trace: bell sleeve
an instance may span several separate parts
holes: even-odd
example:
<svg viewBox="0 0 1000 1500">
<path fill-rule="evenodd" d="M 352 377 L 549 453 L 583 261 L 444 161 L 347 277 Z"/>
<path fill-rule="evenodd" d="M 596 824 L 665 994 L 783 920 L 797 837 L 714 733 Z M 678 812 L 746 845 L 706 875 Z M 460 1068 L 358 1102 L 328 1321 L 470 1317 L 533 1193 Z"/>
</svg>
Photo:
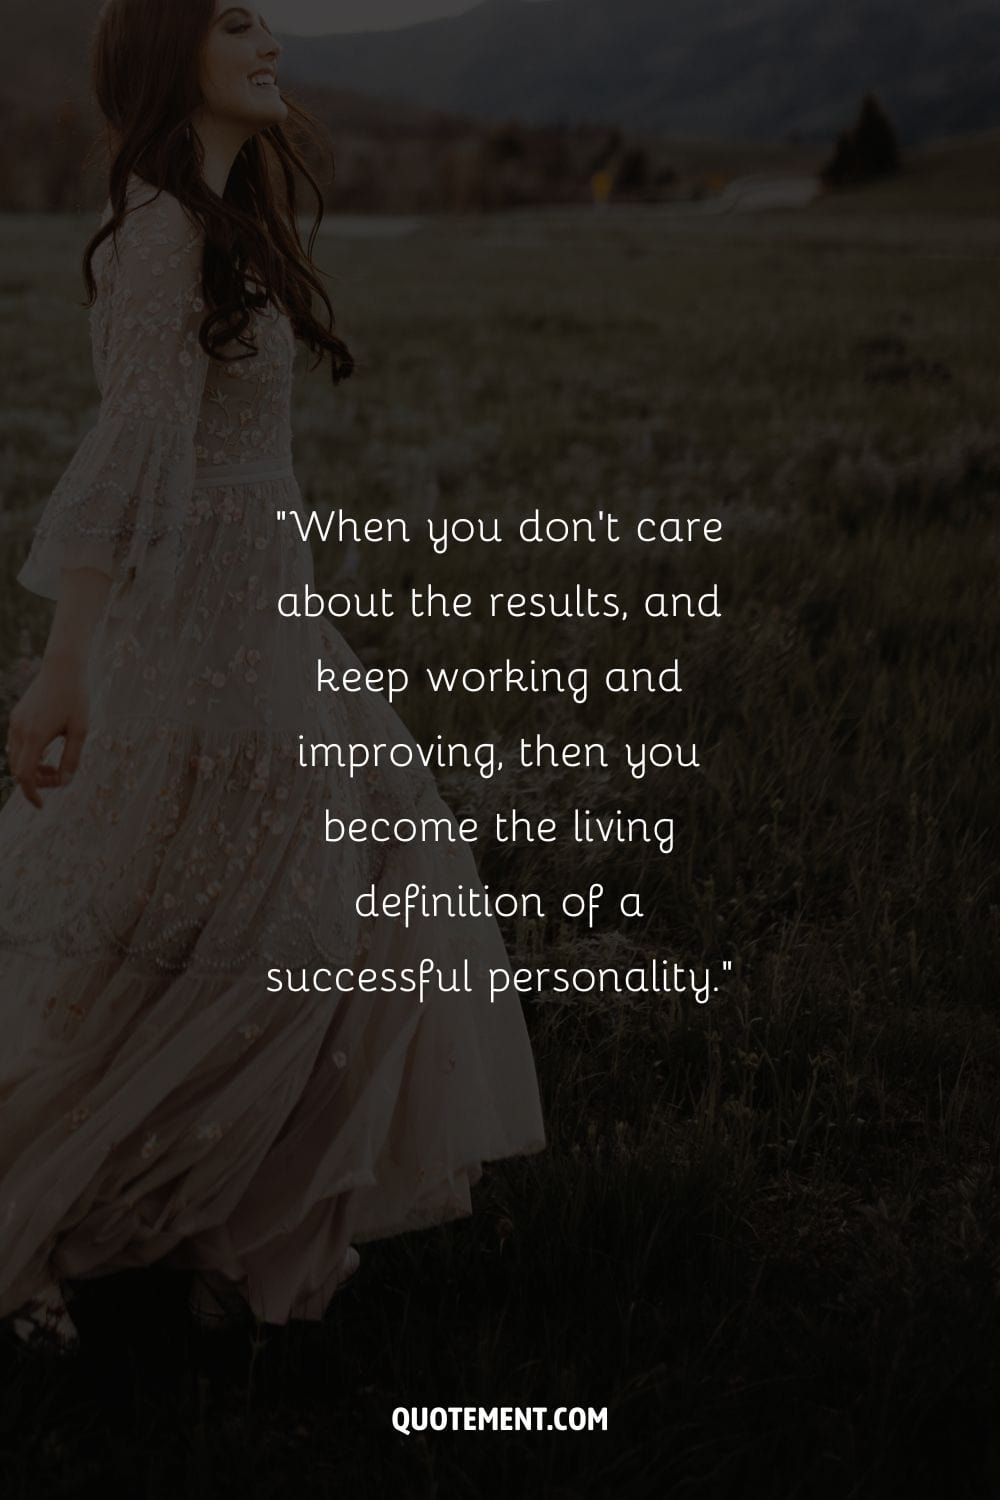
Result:
<svg viewBox="0 0 1000 1500">
<path fill-rule="evenodd" d="M 112 592 L 132 586 L 142 594 L 169 592 L 177 571 L 178 551 L 194 483 L 196 428 L 210 359 L 198 341 L 204 310 L 201 281 L 203 232 L 175 198 L 165 192 L 128 212 L 115 244 L 110 238 L 98 248 L 107 258 L 94 270 L 103 307 L 94 304 L 94 364 L 101 397 L 98 420 L 83 440 L 41 512 L 17 582 L 30 591 L 56 601 L 60 596 L 62 568 L 95 568 L 112 579 Z"/>
</svg>

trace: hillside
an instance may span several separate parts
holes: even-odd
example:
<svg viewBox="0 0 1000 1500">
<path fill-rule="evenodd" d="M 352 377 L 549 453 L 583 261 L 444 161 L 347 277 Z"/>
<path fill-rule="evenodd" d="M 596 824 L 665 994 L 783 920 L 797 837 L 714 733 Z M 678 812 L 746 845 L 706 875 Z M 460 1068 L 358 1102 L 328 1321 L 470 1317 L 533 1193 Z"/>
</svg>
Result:
<svg viewBox="0 0 1000 1500">
<path fill-rule="evenodd" d="M 812 174 L 855 114 L 861 87 L 886 82 L 880 92 L 906 145 L 910 172 L 890 195 L 901 207 L 943 194 L 975 211 L 996 200 L 994 137 L 983 135 L 977 151 L 930 155 L 914 149 L 915 121 L 934 121 L 942 136 L 960 136 L 1000 113 L 1000 93 L 980 85 L 990 68 L 979 30 L 985 0 L 960 0 L 944 15 L 918 0 L 902 37 L 886 0 L 858 0 L 848 12 L 826 13 L 815 0 L 717 0 L 711 11 L 692 0 L 672 0 L 669 29 L 659 0 L 487 0 L 465 15 L 391 32 L 285 39 L 283 82 L 328 127 L 337 165 L 330 205 L 365 213 L 491 209 L 545 202 L 586 202 L 595 166 L 608 165 L 615 176 L 614 196 L 655 202 L 696 197 L 747 171 Z M 45 11 L 26 6 L 13 9 L 7 28 L 16 65 L 0 81 L 0 210 L 94 208 L 104 194 L 100 120 L 88 98 L 87 43 L 98 0 L 47 0 Z"/>
<path fill-rule="evenodd" d="M 903 11 L 891 0 L 856 0 L 835 8 L 821 0 L 672 0 L 668 8 L 662 0 L 487 0 L 465 14 L 396 31 L 286 40 L 285 74 L 495 119 L 514 117 L 533 122 L 572 119 L 615 121 L 630 130 L 663 135 L 766 140 L 795 135 L 827 141 L 854 112 L 858 98 L 870 88 L 880 94 L 906 143 L 1000 124 L 1000 104 L 992 52 L 982 42 L 994 29 L 994 0 L 916 0 Z"/>
<path fill-rule="evenodd" d="M 880 93 L 905 143 L 1000 126 L 1000 101 L 993 49 L 982 44 L 995 30 L 995 0 L 915 0 L 903 10 L 892 0 L 849 0 L 835 8 L 820 0 L 681 0 L 548 0 L 484 0 L 462 15 L 391 31 L 303 38 L 285 35 L 284 77 L 442 112 L 542 124 L 568 120 L 614 123 L 641 135 L 778 141 L 791 134 L 824 143 L 846 124 L 866 89 Z M 5 20 L 7 56 L 16 60 L 0 84 L 0 110 L 42 101 L 52 105 L 86 96 L 86 42 L 98 0 L 47 0 L 44 6 L 10 5 Z"/>
</svg>

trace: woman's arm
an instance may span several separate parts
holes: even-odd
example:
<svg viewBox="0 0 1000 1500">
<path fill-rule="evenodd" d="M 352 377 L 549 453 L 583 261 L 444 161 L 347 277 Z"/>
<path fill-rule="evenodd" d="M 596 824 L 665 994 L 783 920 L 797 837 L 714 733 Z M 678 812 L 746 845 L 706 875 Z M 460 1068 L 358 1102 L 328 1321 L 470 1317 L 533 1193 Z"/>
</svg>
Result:
<svg viewBox="0 0 1000 1500">
<path fill-rule="evenodd" d="M 63 568 L 61 588 L 42 663 L 59 662 L 87 667 L 93 638 L 106 606 L 112 582 L 108 575 L 92 568 Z"/>
<path fill-rule="evenodd" d="M 36 524 L 31 547 L 17 580 L 27 588 L 58 602 L 40 673 L 11 715 L 7 750 L 12 773 L 32 805 L 40 809 L 39 787 L 63 785 L 76 769 L 88 725 L 88 664 L 93 638 L 116 590 L 140 598 L 154 595 L 169 607 L 176 560 L 195 468 L 194 437 L 209 363 L 198 337 L 204 309 L 201 291 L 202 234 L 175 198 L 138 188 L 139 205 L 126 217 L 101 293 L 107 300 L 107 335 L 98 421 L 82 442 Z M 50 743 L 58 735 L 67 736 L 59 768 L 39 765 Z"/>
<path fill-rule="evenodd" d="M 50 599 L 58 600 L 64 569 L 94 569 L 107 575 L 121 595 L 111 605 L 118 613 L 125 595 L 169 602 L 196 463 L 194 440 L 209 360 L 198 339 L 204 312 L 201 283 L 203 235 L 177 200 L 168 194 L 146 201 L 152 190 L 134 187 L 135 205 L 121 228 L 116 249 L 107 241 L 99 249 L 109 257 L 99 276 L 101 350 L 97 350 L 102 400 L 97 422 L 79 446 L 36 523 L 31 547 L 17 578 L 23 586 Z"/>
<path fill-rule="evenodd" d="M 8 757 L 12 775 L 31 804 L 41 810 L 40 789 L 66 785 L 76 770 L 88 728 L 88 667 L 93 636 L 105 610 L 112 580 L 105 574 L 91 568 L 73 569 L 62 569 L 58 602 L 39 673 L 11 714 L 8 736 Z M 61 735 L 66 738 L 58 768 L 41 764 L 42 755 L 53 739 Z"/>
</svg>

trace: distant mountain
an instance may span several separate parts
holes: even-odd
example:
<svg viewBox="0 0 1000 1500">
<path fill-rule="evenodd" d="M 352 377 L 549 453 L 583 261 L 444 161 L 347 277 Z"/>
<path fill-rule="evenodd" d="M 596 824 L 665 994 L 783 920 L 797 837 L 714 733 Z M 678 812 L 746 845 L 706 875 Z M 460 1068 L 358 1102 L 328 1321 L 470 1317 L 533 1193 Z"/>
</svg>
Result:
<svg viewBox="0 0 1000 1500">
<path fill-rule="evenodd" d="M 1000 82 L 996 60 L 996 0 L 713 0 L 484 0 L 465 14 L 398 30 L 311 37 L 284 36 L 284 78 L 487 120 L 520 119 L 528 123 L 607 122 L 650 136 L 757 141 L 780 140 L 795 132 L 804 140 L 827 141 L 852 121 L 863 92 L 877 91 L 906 144 L 1000 125 Z M 86 43 L 99 7 L 98 0 L 44 0 L 44 5 L 9 3 L 4 17 L 7 66 L 0 87 L 0 107 L 55 104 L 87 94 Z"/>
<path fill-rule="evenodd" d="M 389 32 L 285 39 L 284 76 L 490 119 L 516 118 L 536 124 L 578 120 L 615 122 L 630 130 L 673 137 L 773 140 L 795 133 L 805 140 L 827 140 L 851 121 L 864 91 L 878 93 L 905 143 L 983 129 L 1000 123 L 1000 89 L 995 58 L 996 0 L 839 0 L 570 0 L 487 0 L 465 14 Z"/>
<path fill-rule="evenodd" d="M 839 8 L 825 0 L 485 0 L 465 14 L 396 31 L 285 40 L 282 75 L 332 132 L 336 159 L 335 203 L 358 212 L 417 212 L 442 208 L 480 210 L 534 202 L 572 202 L 587 198 L 595 166 L 613 159 L 616 193 L 652 197 L 696 195 L 740 172 L 778 168 L 773 152 L 785 152 L 789 172 L 811 173 L 855 117 L 862 93 L 878 93 L 905 145 L 983 131 L 1000 123 L 1000 88 L 992 44 L 993 0 L 840 0 Z M 5 30 L 9 64 L 0 83 L 0 210 L 68 209 L 103 202 L 103 131 L 89 92 L 87 51 L 100 0 L 44 0 L 44 4 L 9 4 Z"/>
</svg>

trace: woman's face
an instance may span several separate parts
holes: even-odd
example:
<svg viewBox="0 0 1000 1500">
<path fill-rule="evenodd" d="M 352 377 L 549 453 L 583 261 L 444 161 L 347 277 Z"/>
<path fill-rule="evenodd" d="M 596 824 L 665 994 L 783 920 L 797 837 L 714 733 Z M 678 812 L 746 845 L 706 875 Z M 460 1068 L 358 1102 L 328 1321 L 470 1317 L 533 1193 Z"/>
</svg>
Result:
<svg viewBox="0 0 1000 1500">
<path fill-rule="evenodd" d="M 239 126 L 250 133 L 284 121 L 289 112 L 276 84 L 277 63 L 282 50 L 258 11 L 246 7 L 229 5 L 228 0 L 215 0 L 215 15 L 201 53 L 199 78 L 204 108 L 208 115 L 218 121 Z"/>
</svg>

